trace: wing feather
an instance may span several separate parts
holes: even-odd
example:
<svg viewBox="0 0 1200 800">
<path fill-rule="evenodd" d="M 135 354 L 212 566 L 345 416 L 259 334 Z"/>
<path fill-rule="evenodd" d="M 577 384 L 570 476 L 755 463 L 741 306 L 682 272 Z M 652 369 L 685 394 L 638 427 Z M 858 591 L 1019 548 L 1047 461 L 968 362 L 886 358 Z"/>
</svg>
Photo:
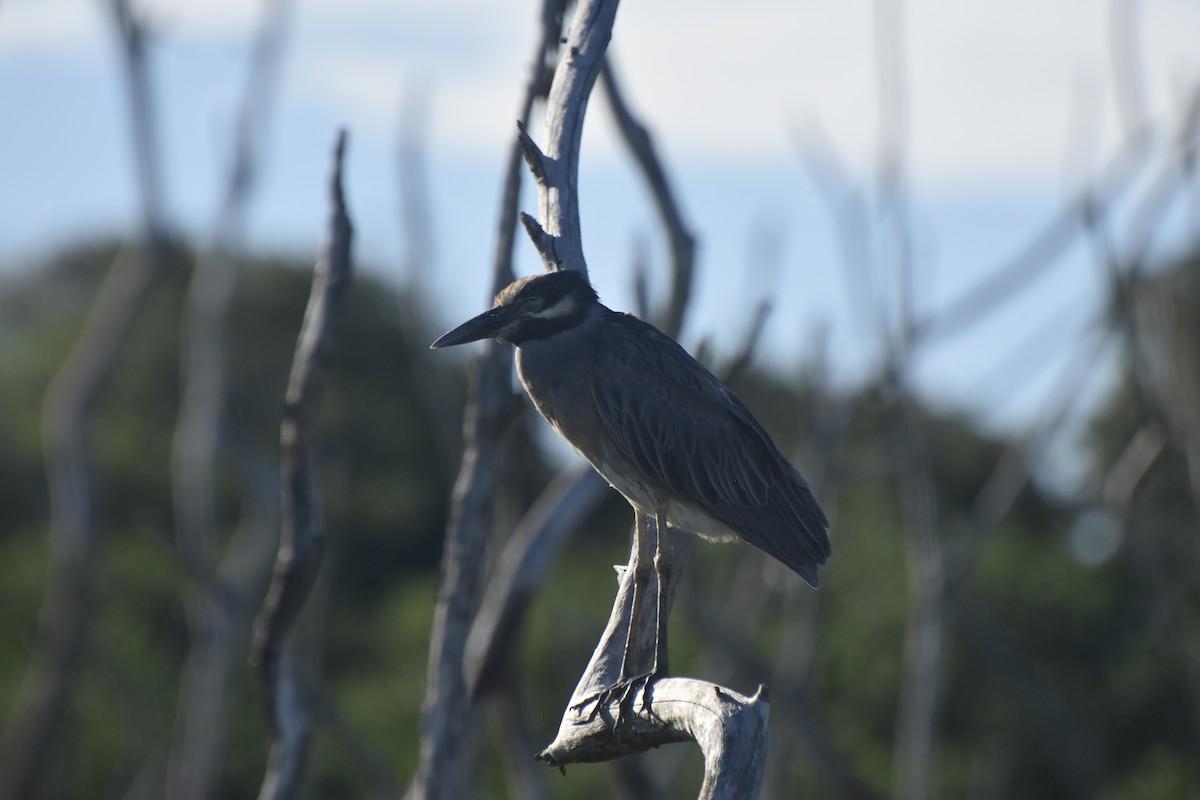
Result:
<svg viewBox="0 0 1200 800">
<path fill-rule="evenodd" d="M 830 552 L 826 519 L 801 474 L 784 458 L 765 431 L 739 399 L 672 340 L 636 318 L 614 313 L 605 327 L 605 343 L 599 349 L 592 391 L 604 430 L 626 458 L 641 472 L 640 480 L 699 506 L 708 514 L 815 583 L 816 573 L 812 565 L 823 564 Z"/>
</svg>

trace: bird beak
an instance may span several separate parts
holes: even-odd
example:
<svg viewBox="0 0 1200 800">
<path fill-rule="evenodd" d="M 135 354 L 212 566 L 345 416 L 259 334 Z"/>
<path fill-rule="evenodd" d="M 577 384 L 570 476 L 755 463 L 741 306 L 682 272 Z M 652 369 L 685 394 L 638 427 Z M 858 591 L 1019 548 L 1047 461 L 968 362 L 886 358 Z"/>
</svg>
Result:
<svg viewBox="0 0 1200 800">
<path fill-rule="evenodd" d="M 437 349 L 471 342 L 486 338 L 493 338 L 511 319 L 510 309 L 503 307 L 495 307 L 471 319 L 446 333 L 430 345 L 430 349 Z"/>
</svg>

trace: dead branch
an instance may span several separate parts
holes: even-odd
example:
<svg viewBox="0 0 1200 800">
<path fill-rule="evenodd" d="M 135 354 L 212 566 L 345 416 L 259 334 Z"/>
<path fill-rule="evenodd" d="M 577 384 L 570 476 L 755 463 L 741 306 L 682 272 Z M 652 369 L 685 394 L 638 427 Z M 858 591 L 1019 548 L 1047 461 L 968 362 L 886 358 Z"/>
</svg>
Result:
<svg viewBox="0 0 1200 800">
<path fill-rule="evenodd" d="M 517 631 L 528 603 L 568 538 L 597 506 L 608 490 L 607 484 L 588 464 L 563 471 L 546 488 L 518 524 L 499 557 L 498 563 L 484 593 L 479 613 L 472 623 L 465 650 L 464 674 L 466 687 L 473 696 L 489 690 L 498 680 L 517 637 Z"/>
<path fill-rule="evenodd" d="M 467 686 L 473 694 L 486 688 L 516 641 L 515 632 L 528 601 L 568 537 L 604 494 L 607 486 L 591 468 L 570 468 L 552 482 L 518 525 L 500 557 L 495 574 L 490 578 L 478 618 L 473 622 L 466 653 Z M 694 268 L 694 239 L 688 231 L 647 128 L 636 120 L 623 98 L 611 70 L 610 57 L 606 59 L 600 75 L 620 130 L 647 182 L 668 233 L 672 256 L 673 287 L 663 317 L 666 332 L 676 335 L 684 319 Z M 541 169 L 537 146 L 522 128 L 520 143 L 536 171 Z M 746 349 L 752 348 L 762 325 L 756 323 Z M 531 218 L 524 219 L 527 226 L 533 225 L 532 235 L 545 235 Z"/>
<path fill-rule="evenodd" d="M 397 149 L 398 179 L 400 202 L 400 225 L 404 240 L 404 253 L 400 264 L 406 291 L 402 298 L 399 319 L 407 361 L 413 376 L 415 387 L 432 431 L 443 474 L 449 480 L 457 466 L 459 421 L 445 375 L 431 363 L 425 337 L 428 331 L 427 320 L 419 309 L 423 299 L 429 297 L 425 277 L 437 268 L 433 213 L 427 170 L 427 146 L 430 97 L 424 85 L 410 84 L 405 89 L 401 104 L 401 124 Z"/>
<path fill-rule="evenodd" d="M 45 594 L 40 612 L 37 637 L 16 703 L 5 729 L 0 754 L 0 798 L 39 796 L 38 786 L 53 785 L 50 774 L 54 754 L 62 745 L 71 689 L 85 657 L 95 604 L 93 575 L 101 544 L 95 527 L 89 437 L 93 409 L 125 340 L 162 264 L 165 234 L 161 211 L 162 184 L 144 27 L 125 0 L 109 0 L 110 13 L 116 29 L 128 98 L 141 207 L 140 241 L 135 249 L 121 252 L 105 277 L 74 346 L 47 389 L 43 410 L 43 433 L 49 501 L 49 556 Z"/>
<path fill-rule="evenodd" d="M 636 527 L 630 561 L 624 572 L 607 628 L 564 713 L 557 737 L 538 757 L 554 765 L 617 758 L 671 741 L 691 739 L 701 746 L 706 763 L 702 797 L 755 797 L 759 791 L 765 759 L 766 705 L 761 691 L 750 699 L 715 685 L 688 679 L 667 678 L 657 682 L 626 710 L 618 697 L 601 708 L 593 695 L 617 681 L 628 638 L 635 642 L 633 652 L 645 657 L 652 651 L 657 631 L 654 615 L 637 613 L 643 591 L 662 600 L 661 618 L 665 621 L 679 581 L 659 590 L 658 574 L 680 576 L 693 543 L 690 535 L 669 529 L 662 531 L 642 518 Z M 587 269 L 580 236 L 577 192 L 579 144 L 588 95 L 600 71 L 616 11 L 616 0 L 585 0 L 579 4 L 567 43 L 567 53 L 556 69 L 547 106 L 547 147 L 544 153 L 522 127 L 520 146 L 537 184 L 541 224 L 526 215 L 521 218 L 547 269 Z M 650 566 L 655 545 L 652 537 L 662 537 L 661 571 Z"/>
<path fill-rule="evenodd" d="M 730 661 L 737 674 L 772 675 L 771 698 L 776 708 L 788 711 L 781 718 L 783 724 L 773 732 L 772 743 L 777 744 L 780 733 L 786 732 L 812 760 L 838 797 L 878 800 L 882 797 L 857 773 L 815 719 L 813 702 L 805 691 L 808 669 L 797 667 L 799 660 L 787 657 L 782 645 L 774 666 L 753 655 L 754 649 L 747 633 L 754 627 L 744 615 L 728 611 L 719 604 L 692 592 L 690 610 L 697 618 L 698 626 L 716 638 L 722 657 Z M 795 759 L 795 747 L 787 749 L 783 762 Z M 815 608 L 816 598 L 806 598 L 808 608 Z M 763 561 L 758 554 L 751 554 L 753 559 Z M 802 608 L 797 613 L 812 615 Z"/>
<path fill-rule="evenodd" d="M 601 73 L 601 79 L 619 130 L 646 181 L 663 225 L 666 230 L 671 257 L 672 288 L 666 306 L 658 316 L 659 327 L 670 336 L 677 337 L 681 331 L 693 281 L 695 253 L 695 239 L 685 221 L 648 129 L 636 119 L 625 101 L 609 55 L 605 60 Z"/>
<path fill-rule="evenodd" d="M 328 352 L 333 317 L 352 275 L 351 249 L 352 229 L 345 206 L 341 180 L 347 133 L 340 131 L 335 145 L 330 186 L 330 217 L 326 245 L 316 264 L 312 288 L 287 385 L 281 435 L 283 510 L 281 537 L 271 584 L 256 624 L 252 658 L 263 684 L 273 736 L 268 764 L 259 795 L 260 799 L 298 797 L 305 765 L 311 713 L 305 708 L 290 646 L 293 625 L 303 609 L 317 577 L 324 550 L 325 535 L 314 472 L 316 461 L 314 438 L 322 385 L 322 368 Z"/>
<path fill-rule="evenodd" d="M 699 798 L 754 798 L 759 792 L 765 760 L 768 706 L 765 686 L 750 698 L 711 683 L 685 678 L 662 678 L 622 708 L 619 698 L 600 708 L 587 699 L 616 679 L 625 647 L 626 631 L 632 623 L 635 578 L 654 546 L 635 536 L 629 566 L 621 570 L 620 586 L 606 630 L 570 701 L 554 741 L 537 757 L 560 769 L 568 764 L 609 760 L 673 742 L 696 741 L 705 757 L 705 775 Z M 674 564 L 684 563 L 694 541 L 693 535 L 668 528 L 665 550 Z M 653 652 L 655 628 L 652 620 L 635 628 L 637 653 L 647 654 Z M 663 613 L 669 613 L 679 586 L 678 580 L 669 588 Z M 650 597 L 657 593 L 655 570 L 647 568 Z M 648 520 L 648 527 L 653 530 L 654 520 Z"/>
<path fill-rule="evenodd" d="M 577 6 L 574 20 L 566 44 L 566 51 L 554 73 L 547 102 L 546 129 L 547 150 L 544 154 L 522 128 L 519 136 L 523 154 L 537 184 L 540 224 L 526 216 L 522 218 L 548 271 L 563 268 L 587 271 L 582 244 L 577 190 L 580 143 L 588 98 L 601 68 L 616 12 L 616 0 L 585 0 Z"/>
<path fill-rule="evenodd" d="M 511 388 L 510 355 L 498 346 L 491 343 L 475 367 L 463 424 L 464 453 L 454 488 L 439 574 L 439 586 L 431 636 L 418 765 L 407 795 L 412 800 L 452 799 L 465 796 L 470 761 L 465 736 L 474 708 L 464 683 L 463 656 L 471 619 L 478 606 L 489 522 L 489 510 L 497 479 L 501 436 L 517 404 Z M 493 266 L 492 295 L 513 281 L 513 248 L 519 196 L 521 155 L 519 143 L 513 145 L 506 173 Z M 546 94 L 546 63 L 558 49 L 564 0 L 545 0 L 541 16 L 541 31 L 518 120 L 527 120 L 536 99 Z"/>
<path fill-rule="evenodd" d="M 257 152 L 281 49 L 288 3 L 284 0 L 268 0 L 255 42 L 248 78 L 235 127 L 234 143 L 211 245 L 197 261 L 186 298 L 182 333 L 181 404 L 173 442 L 173 483 L 176 517 L 176 547 L 186 560 L 215 575 L 220 541 L 215 521 L 216 462 L 227 383 L 226 322 L 240 272 L 239 260 L 246 209 L 257 175 Z M 190 648 L 183 672 L 176 737 L 168 771 L 167 796 L 184 799 L 210 797 L 223 760 L 233 665 L 244 611 L 229 604 L 231 594 L 244 599 L 268 568 L 270 555 L 266 548 L 253 548 L 254 563 L 241 570 L 245 583 L 222 588 L 199 583 L 187 587 L 184 596 Z M 270 531 L 260 528 L 250 534 L 270 540 Z"/>
</svg>

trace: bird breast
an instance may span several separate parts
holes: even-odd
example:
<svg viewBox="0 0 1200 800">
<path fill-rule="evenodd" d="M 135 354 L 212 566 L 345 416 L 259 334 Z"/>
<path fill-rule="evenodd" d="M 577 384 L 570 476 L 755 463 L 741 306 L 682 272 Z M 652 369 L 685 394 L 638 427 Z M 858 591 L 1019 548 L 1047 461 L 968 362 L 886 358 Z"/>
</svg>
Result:
<svg viewBox="0 0 1200 800">
<path fill-rule="evenodd" d="M 633 506 L 649 516 L 662 512 L 673 527 L 692 532 L 712 541 L 725 542 L 740 538 L 738 533 L 690 503 L 671 496 L 663 487 L 652 484 L 636 471 L 622 466 L 627 460 L 607 433 L 596 409 L 592 388 L 596 367 L 594 354 L 588 345 L 589 337 L 571 331 L 558 336 L 526 342 L 516 350 L 516 365 L 519 379 L 539 412 L 566 441 L 595 468 L 597 472 Z M 620 379 L 620 376 L 606 376 L 606 379 Z"/>
<path fill-rule="evenodd" d="M 620 469 L 621 455 L 608 435 L 596 409 L 592 388 L 596 360 L 585 335 L 568 332 L 547 339 L 525 342 L 516 351 L 516 366 L 519 379 L 538 411 L 573 449 L 581 455 L 619 492 L 634 505 L 651 514 L 663 506 L 662 493 L 628 470 Z"/>
</svg>

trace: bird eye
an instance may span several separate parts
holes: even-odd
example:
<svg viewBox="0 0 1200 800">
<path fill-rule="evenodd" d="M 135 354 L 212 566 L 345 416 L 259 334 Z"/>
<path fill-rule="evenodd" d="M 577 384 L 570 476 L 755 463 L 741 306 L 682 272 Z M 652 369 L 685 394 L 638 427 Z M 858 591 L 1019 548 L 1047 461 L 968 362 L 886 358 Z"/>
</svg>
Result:
<svg viewBox="0 0 1200 800">
<path fill-rule="evenodd" d="M 520 309 L 523 313 L 535 314 L 541 311 L 544 305 L 544 300 L 540 297 L 532 297 L 521 302 Z"/>
</svg>

